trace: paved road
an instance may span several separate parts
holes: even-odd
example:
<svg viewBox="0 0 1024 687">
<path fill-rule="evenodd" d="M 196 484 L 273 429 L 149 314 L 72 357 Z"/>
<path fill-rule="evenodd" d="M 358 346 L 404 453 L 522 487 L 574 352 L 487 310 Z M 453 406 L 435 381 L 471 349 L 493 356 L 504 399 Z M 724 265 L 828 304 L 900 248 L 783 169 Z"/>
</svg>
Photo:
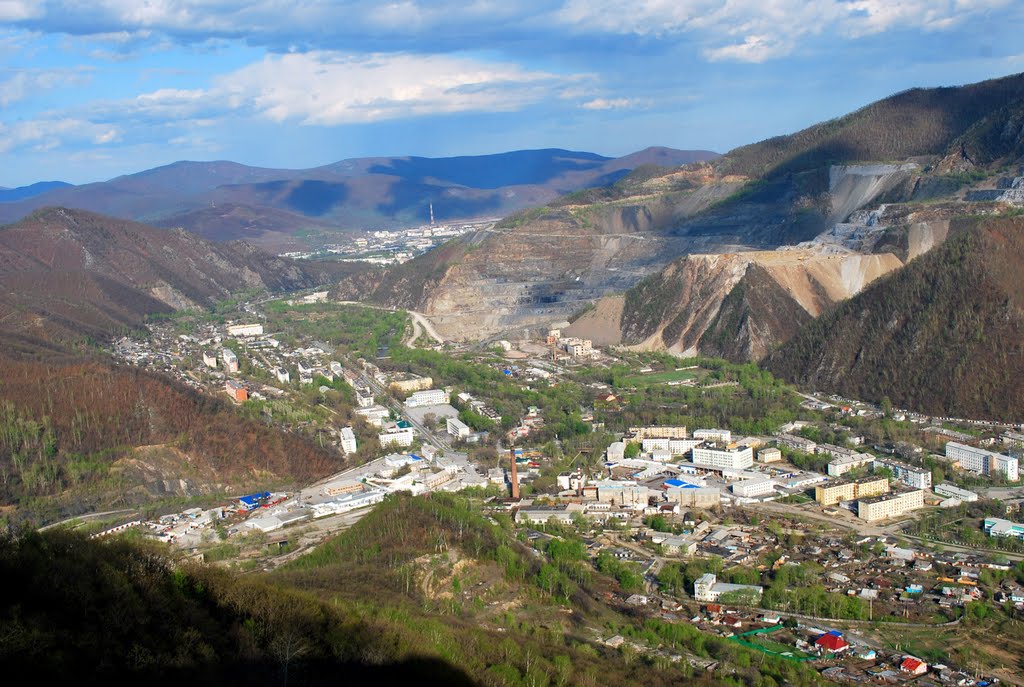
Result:
<svg viewBox="0 0 1024 687">
<path fill-rule="evenodd" d="M 133 513 L 137 513 L 138 509 L 122 509 L 97 513 L 93 513 L 81 515 L 70 518 L 41 527 L 38 531 L 45 531 L 66 524 L 74 522 L 85 521 L 101 518 L 106 516 L 119 515 Z"/>
</svg>

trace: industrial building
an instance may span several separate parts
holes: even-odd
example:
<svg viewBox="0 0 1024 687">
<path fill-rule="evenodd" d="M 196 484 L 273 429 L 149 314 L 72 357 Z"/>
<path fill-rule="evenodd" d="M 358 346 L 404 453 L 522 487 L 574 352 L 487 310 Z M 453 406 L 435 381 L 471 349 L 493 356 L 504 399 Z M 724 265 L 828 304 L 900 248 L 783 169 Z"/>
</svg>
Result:
<svg viewBox="0 0 1024 687">
<path fill-rule="evenodd" d="M 1013 522 L 1005 519 L 990 517 L 985 519 L 984 524 L 985 531 L 989 536 L 1000 537 L 1012 537 L 1024 540 L 1024 524 Z"/>
<path fill-rule="evenodd" d="M 1015 458 L 983 449 L 952 441 L 947 443 L 945 449 L 946 457 L 959 463 L 961 468 L 967 471 L 990 476 L 999 476 L 1008 481 L 1014 482 L 1019 480 L 1019 460 Z"/>
<path fill-rule="evenodd" d="M 721 500 L 721 491 L 717 488 L 707 487 L 676 480 L 667 480 L 666 485 L 666 497 L 669 502 L 675 503 L 684 508 L 710 508 L 717 507 Z"/>
<path fill-rule="evenodd" d="M 615 505 L 646 506 L 648 502 L 648 488 L 631 481 L 604 480 L 596 483 L 598 501 L 607 502 Z"/>
<path fill-rule="evenodd" d="M 876 521 L 896 517 L 906 512 L 920 508 L 924 506 L 924 491 L 919 489 L 908 491 L 891 493 L 868 499 L 858 500 L 858 517 L 868 521 Z"/>
<path fill-rule="evenodd" d="M 815 487 L 815 501 L 824 506 L 830 506 L 845 501 L 850 501 L 872 497 L 887 493 L 889 489 L 889 481 L 887 477 L 881 476 L 875 476 L 852 480 L 839 480 Z"/>
<path fill-rule="evenodd" d="M 696 446 L 704 442 L 698 439 L 674 439 L 666 437 L 646 437 L 641 442 L 642 447 L 645 452 L 649 452 L 657 450 L 668 450 L 673 456 L 683 455 L 692 450 Z"/>
<path fill-rule="evenodd" d="M 264 332 L 263 324 L 241 324 L 228 326 L 227 329 L 228 334 L 233 337 L 239 337 L 262 336 Z"/>
</svg>

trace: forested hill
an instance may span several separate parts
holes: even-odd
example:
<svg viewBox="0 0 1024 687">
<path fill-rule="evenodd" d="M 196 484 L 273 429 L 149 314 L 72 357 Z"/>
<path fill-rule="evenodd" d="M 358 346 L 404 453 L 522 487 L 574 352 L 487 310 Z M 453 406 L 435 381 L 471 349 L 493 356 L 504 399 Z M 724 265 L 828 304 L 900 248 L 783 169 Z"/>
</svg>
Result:
<svg viewBox="0 0 1024 687">
<path fill-rule="evenodd" d="M 805 387 L 878 401 L 887 395 L 895 405 L 934 414 L 1019 421 L 1024 399 L 1024 287 L 1024 216 L 988 218 L 964 218 L 953 223 L 950 240 L 890 276 L 877 281 L 857 296 L 841 304 L 809 324 L 766 362 L 773 372 Z"/>
<path fill-rule="evenodd" d="M 336 275 L 323 265 L 302 264 L 273 256 L 243 243 L 215 244 L 182 231 L 159 230 L 145 225 L 78 210 L 47 207 L 12 225 L 0 227 L 0 340 L 11 342 L 9 349 L 84 336 L 100 338 L 128 327 L 138 326 L 147 315 L 190 307 L 207 307 L 242 290 L 282 290 L 308 287 L 331 281 Z"/>
</svg>

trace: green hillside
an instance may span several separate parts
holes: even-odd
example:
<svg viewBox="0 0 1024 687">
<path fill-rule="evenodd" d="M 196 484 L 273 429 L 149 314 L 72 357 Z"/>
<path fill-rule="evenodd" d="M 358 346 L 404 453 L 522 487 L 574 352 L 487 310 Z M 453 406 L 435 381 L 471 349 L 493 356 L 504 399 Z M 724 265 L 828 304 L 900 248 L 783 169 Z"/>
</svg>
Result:
<svg viewBox="0 0 1024 687">
<path fill-rule="evenodd" d="M 1024 283 L 1020 272 L 1024 261 L 1024 216 L 988 218 L 965 218 L 954 222 L 949 241 L 816 319 L 767 360 L 768 368 L 788 380 L 809 387 L 877 401 L 887 396 L 897 405 L 934 414 L 1019 420 L 1024 397 Z"/>
</svg>

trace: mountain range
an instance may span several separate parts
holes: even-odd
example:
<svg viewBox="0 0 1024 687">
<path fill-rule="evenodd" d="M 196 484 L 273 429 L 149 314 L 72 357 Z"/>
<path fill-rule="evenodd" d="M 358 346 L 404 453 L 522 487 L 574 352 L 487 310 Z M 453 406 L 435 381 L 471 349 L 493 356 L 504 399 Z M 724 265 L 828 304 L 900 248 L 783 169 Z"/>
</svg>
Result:
<svg viewBox="0 0 1024 687">
<path fill-rule="evenodd" d="M 344 160 L 317 168 L 293 170 L 252 167 L 232 162 L 179 162 L 102 182 L 76 186 L 0 191 L 0 222 L 12 222 L 46 205 L 76 208 L 165 227 L 181 227 L 208 239 L 220 241 L 242 239 L 276 252 L 326 243 L 339 232 L 360 229 L 388 229 L 427 223 L 431 204 L 437 221 L 503 216 L 519 209 L 549 202 L 559 195 L 587 187 L 608 185 L 639 166 L 653 165 L 669 167 L 718 157 L 712 152 L 651 148 L 618 158 L 556 149 L 516 151 L 491 155 L 438 158 L 412 157 L 381 157 Z"/>
<path fill-rule="evenodd" d="M 608 187 L 567 194 L 546 206 L 523 212 L 387 271 L 352 276 L 341 283 L 336 294 L 425 312 L 442 334 L 454 339 L 508 338 L 554 326 L 597 342 L 691 355 L 723 356 L 734 360 L 761 360 L 812 322 L 881 278 L 899 271 L 944 242 L 961 216 L 1011 214 L 1024 200 L 1024 74 L 959 87 L 909 90 L 797 133 L 738 148 L 713 161 L 666 170 L 639 169 Z M 824 354 L 804 347 L 780 350 L 779 356 L 797 356 L 797 362 L 772 364 L 791 379 L 812 380 L 828 390 L 840 378 L 802 365 Z M 935 407 L 1007 414 L 1010 398 L 988 405 L 964 403 L 964 396 L 942 398 Z M 886 393 L 880 377 L 872 384 L 852 386 L 864 397 L 878 399 Z M 987 379 L 966 379 L 965 395 L 985 393 Z M 992 364 L 983 377 L 1005 373 L 1005 365 Z M 919 400 L 923 386 L 899 397 Z M 841 318 L 834 336 L 846 336 Z M 902 363 L 882 356 L 879 365 Z"/>
</svg>

